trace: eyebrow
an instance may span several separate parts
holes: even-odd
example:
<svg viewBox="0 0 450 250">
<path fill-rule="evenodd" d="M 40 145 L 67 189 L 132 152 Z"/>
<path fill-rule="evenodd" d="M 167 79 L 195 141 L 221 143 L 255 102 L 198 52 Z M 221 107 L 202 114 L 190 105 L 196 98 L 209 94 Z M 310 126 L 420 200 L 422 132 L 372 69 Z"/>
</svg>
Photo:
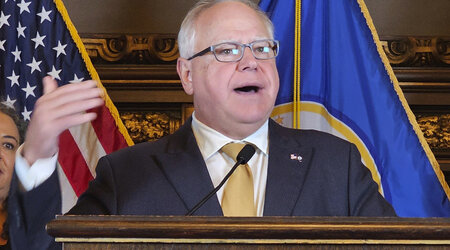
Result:
<svg viewBox="0 0 450 250">
<path fill-rule="evenodd" d="M 5 135 L 4 135 L 3 138 L 5 138 L 12 139 L 16 141 L 17 144 L 18 142 L 17 138 L 13 137 L 15 136 Z"/>
<path fill-rule="evenodd" d="M 238 41 L 234 39 L 224 39 L 217 41 L 213 44 L 217 44 L 227 42 L 235 42 L 242 43 L 242 41 Z M 254 40 L 250 41 L 251 42 L 261 40 L 268 39 L 272 39 L 274 38 L 266 37 L 258 37 L 260 36 L 256 37 L 255 36 Z"/>
</svg>

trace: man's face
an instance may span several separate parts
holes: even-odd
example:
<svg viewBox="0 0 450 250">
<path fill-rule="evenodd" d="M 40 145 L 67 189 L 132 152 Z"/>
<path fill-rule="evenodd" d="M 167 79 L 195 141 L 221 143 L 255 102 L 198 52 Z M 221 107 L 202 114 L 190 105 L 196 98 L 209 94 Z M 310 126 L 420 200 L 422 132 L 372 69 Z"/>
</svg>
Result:
<svg viewBox="0 0 450 250">
<path fill-rule="evenodd" d="M 187 84 L 183 81 L 183 85 L 187 94 L 193 94 L 195 110 L 197 119 L 214 129 L 234 139 L 241 139 L 256 131 L 269 117 L 274 105 L 279 86 L 279 79 L 274 59 L 262 60 L 255 59 L 249 48 L 245 48 L 243 58 L 237 62 L 218 62 L 211 52 L 186 62 L 190 67 L 190 75 L 186 77 Z M 196 22 L 196 42 L 194 51 L 198 52 L 212 45 L 228 41 L 232 41 L 245 44 L 262 39 L 271 38 L 263 22 L 255 12 L 244 4 L 235 2 L 222 2 L 201 13 Z"/>
<path fill-rule="evenodd" d="M 15 158 L 15 153 L 19 145 L 19 133 L 17 128 L 13 120 L 7 115 L 1 112 L 0 113 L 0 201 L 2 201 L 6 198 L 9 191 L 10 184 L 14 168 Z"/>
</svg>

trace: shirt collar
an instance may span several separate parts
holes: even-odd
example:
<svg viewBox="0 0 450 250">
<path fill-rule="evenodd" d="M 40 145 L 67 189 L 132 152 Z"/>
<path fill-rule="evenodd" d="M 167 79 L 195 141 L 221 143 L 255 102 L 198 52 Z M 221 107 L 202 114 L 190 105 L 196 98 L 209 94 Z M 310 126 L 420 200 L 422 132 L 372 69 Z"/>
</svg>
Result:
<svg viewBox="0 0 450 250">
<path fill-rule="evenodd" d="M 267 156 L 268 146 L 268 120 L 256 131 L 252 134 L 245 138 L 241 140 L 235 140 L 228 137 L 209 127 L 195 118 L 195 111 L 192 116 L 192 125 L 193 132 L 200 150 L 204 159 L 206 160 L 228 143 L 233 142 L 249 143 L 254 145 L 262 152 Z"/>
</svg>

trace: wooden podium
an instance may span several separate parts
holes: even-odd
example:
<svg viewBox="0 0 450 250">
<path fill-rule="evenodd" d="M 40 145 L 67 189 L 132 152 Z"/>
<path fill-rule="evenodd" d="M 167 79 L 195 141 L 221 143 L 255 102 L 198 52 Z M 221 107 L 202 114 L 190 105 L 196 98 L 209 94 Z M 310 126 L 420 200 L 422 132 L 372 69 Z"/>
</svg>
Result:
<svg viewBox="0 0 450 250">
<path fill-rule="evenodd" d="M 47 225 L 47 232 L 63 243 L 64 249 L 363 249 L 450 249 L 450 219 L 428 218 L 424 219 L 410 218 L 376 218 L 354 217 L 255 217 L 251 218 L 221 217 L 191 217 L 171 216 L 167 217 L 149 216 L 59 216 Z"/>
</svg>

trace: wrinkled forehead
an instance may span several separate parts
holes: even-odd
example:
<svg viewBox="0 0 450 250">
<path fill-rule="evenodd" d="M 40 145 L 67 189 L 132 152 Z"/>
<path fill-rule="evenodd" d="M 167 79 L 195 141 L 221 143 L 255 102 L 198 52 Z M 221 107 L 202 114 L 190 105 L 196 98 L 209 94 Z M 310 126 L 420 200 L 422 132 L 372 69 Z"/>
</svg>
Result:
<svg viewBox="0 0 450 250">
<path fill-rule="evenodd" d="M 256 40 L 272 38 L 269 31 L 262 18 L 256 11 L 244 4 L 237 2 L 221 2 L 203 11 L 197 18 L 195 23 L 196 41 L 197 45 L 211 45 L 214 43 L 218 43 L 230 41 L 234 41 L 243 43 L 247 43 Z"/>
</svg>

